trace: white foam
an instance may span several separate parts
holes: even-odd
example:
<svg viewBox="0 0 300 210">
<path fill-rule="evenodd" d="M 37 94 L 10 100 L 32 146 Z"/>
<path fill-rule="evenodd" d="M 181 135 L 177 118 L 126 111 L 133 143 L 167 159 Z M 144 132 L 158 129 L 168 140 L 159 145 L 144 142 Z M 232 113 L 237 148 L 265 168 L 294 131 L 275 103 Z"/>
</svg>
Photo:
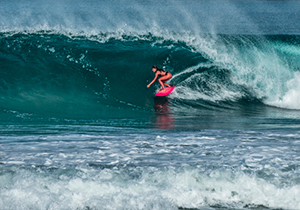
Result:
<svg viewBox="0 0 300 210">
<path fill-rule="evenodd" d="M 175 89 L 170 97 L 191 100 L 196 100 L 201 99 L 214 102 L 221 101 L 231 100 L 233 101 L 242 97 L 243 93 L 236 91 L 230 90 L 226 85 L 217 83 L 214 81 L 210 81 L 206 79 L 204 74 L 194 73 L 193 75 L 182 81 L 177 84 Z M 193 71 L 193 67 L 185 70 L 174 77 L 178 77 L 179 75 Z M 204 82 L 209 89 L 205 89 L 201 84 L 204 84 Z"/>
<path fill-rule="evenodd" d="M 300 79 L 299 72 L 294 72 L 296 67 L 290 63 L 283 57 L 276 53 L 276 45 L 273 46 L 272 43 L 262 37 L 253 37 L 249 38 L 245 36 L 225 37 L 214 35 L 209 36 L 199 36 L 195 39 L 185 37 L 184 40 L 187 44 L 196 48 L 204 57 L 212 62 L 212 64 L 200 64 L 193 67 L 189 67 L 178 74 L 174 75 L 174 79 L 178 77 L 182 77 L 184 74 L 193 72 L 202 67 L 206 68 L 213 67 L 220 69 L 226 69 L 230 71 L 230 79 L 231 87 L 216 81 L 211 81 L 204 77 L 206 73 L 194 74 L 177 85 L 175 91 L 177 97 L 184 99 L 202 99 L 211 101 L 228 100 L 235 100 L 245 95 L 240 87 L 246 88 L 248 93 L 265 102 L 266 104 L 283 108 L 294 109 L 300 109 Z M 209 91 L 201 89 L 201 83 L 205 82 L 210 89 Z M 190 88 L 191 84 L 196 84 L 196 87 Z"/>
<path fill-rule="evenodd" d="M 279 187 L 265 180 L 241 172 L 219 171 L 213 170 L 209 172 L 202 172 L 196 169 L 188 170 L 176 171 L 172 168 L 159 170 L 154 168 L 143 169 L 141 175 L 138 168 L 131 172 L 136 174 L 135 179 L 124 171 L 120 171 L 107 169 L 101 170 L 88 169 L 82 170 L 79 167 L 72 175 L 68 174 L 63 175 L 47 174 L 47 176 L 43 173 L 21 170 L 14 174 L 10 174 L 0 175 L 3 182 L 0 203 L 3 210 L 14 209 L 86 209 L 86 208 L 105 209 L 178 209 L 178 207 L 187 208 L 205 208 L 211 206 L 221 206 L 225 208 L 243 208 L 248 205 L 257 206 L 262 205 L 269 208 L 298 209 L 299 205 L 300 185 Z"/>
<path fill-rule="evenodd" d="M 288 81 L 286 85 L 288 89 L 287 91 L 282 98 L 280 98 L 274 101 L 267 100 L 266 103 L 270 105 L 276 106 L 281 108 L 294 109 L 300 109 L 300 72 L 295 72 L 294 76 L 295 77 Z"/>
</svg>

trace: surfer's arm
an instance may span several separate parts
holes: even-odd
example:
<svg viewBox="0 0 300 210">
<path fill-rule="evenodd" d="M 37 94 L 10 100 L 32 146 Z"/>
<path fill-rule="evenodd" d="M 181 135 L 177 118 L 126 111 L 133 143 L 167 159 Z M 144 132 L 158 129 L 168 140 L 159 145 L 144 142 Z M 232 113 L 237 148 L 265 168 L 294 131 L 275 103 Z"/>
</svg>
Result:
<svg viewBox="0 0 300 210">
<path fill-rule="evenodd" d="M 153 82 L 150 82 L 147 86 L 148 88 L 154 83 L 158 76 L 157 72 L 155 75 L 155 78 L 151 81 Z"/>
</svg>

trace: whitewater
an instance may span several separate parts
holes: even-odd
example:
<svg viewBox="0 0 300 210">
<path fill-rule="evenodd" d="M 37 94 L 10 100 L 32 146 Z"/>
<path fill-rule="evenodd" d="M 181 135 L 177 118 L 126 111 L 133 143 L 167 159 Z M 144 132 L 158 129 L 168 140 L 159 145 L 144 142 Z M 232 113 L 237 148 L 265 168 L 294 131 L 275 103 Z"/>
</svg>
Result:
<svg viewBox="0 0 300 210">
<path fill-rule="evenodd" d="M 260 210 L 273 209 L 300 210 L 300 36 L 299 1 L 167 1 L 103 0 L 79 1 L 17 0 L 13 1 L 1 0 L 0 6 L 0 209 L 77 209 L 198 209 L 205 210 L 228 209 L 255 209 Z M 158 82 L 147 88 L 154 75 L 150 68 L 154 65 L 171 72 L 173 76 L 169 83 L 175 85 L 174 91 L 167 97 L 153 97 L 159 87 Z"/>
</svg>

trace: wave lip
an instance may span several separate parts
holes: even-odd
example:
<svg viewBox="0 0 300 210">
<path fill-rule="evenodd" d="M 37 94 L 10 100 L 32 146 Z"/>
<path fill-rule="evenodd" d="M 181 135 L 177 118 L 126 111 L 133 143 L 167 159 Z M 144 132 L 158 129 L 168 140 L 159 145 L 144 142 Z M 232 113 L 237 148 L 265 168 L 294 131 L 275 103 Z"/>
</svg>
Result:
<svg viewBox="0 0 300 210">
<path fill-rule="evenodd" d="M 178 83 L 177 87 L 178 91 L 177 97 L 190 100 L 198 100 L 198 99 L 215 102 L 230 101 L 234 102 L 245 99 L 250 101 L 255 100 L 260 101 L 267 105 L 276 106 L 285 109 L 300 109 L 299 102 L 299 76 L 300 63 L 294 60 L 294 54 L 287 53 L 284 51 L 278 51 L 278 43 L 285 42 L 284 46 L 291 46 L 294 52 L 297 47 L 294 43 L 299 43 L 299 36 L 246 36 L 242 35 L 230 36 L 221 36 L 205 37 L 199 38 L 198 42 L 192 42 L 195 49 L 205 57 L 206 61 L 197 65 L 188 68 L 174 75 L 173 83 Z"/>
<path fill-rule="evenodd" d="M 299 34 L 299 18 L 297 15 L 299 4 L 297 1 L 226 1 L 221 4 L 217 1 L 185 1 L 181 0 L 175 1 L 154 1 L 122 0 L 116 5 L 114 1 L 75 1 L 63 0 L 54 2 L 45 0 L 45 1 L 16 0 L 14 1 L 2 1 L 0 11 L 0 32 L 21 31 L 53 30 L 63 32 L 94 34 L 116 31 L 137 32 L 141 32 L 149 31 L 153 33 L 156 31 L 192 32 L 198 34 Z M 164 18 L 160 17 L 164 14 Z"/>
<path fill-rule="evenodd" d="M 276 106 L 281 108 L 292 109 L 300 110 L 300 72 L 296 72 L 294 78 L 288 81 L 287 82 L 287 86 L 288 90 L 287 91 L 282 98 L 278 99 L 275 101 L 266 101 L 267 104 L 274 106 Z"/>
</svg>

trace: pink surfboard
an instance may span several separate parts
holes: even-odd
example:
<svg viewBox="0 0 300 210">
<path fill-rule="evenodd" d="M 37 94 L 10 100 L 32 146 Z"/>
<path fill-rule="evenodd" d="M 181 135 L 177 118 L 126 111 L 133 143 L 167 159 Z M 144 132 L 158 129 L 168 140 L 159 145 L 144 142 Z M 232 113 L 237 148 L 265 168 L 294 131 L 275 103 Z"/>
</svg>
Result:
<svg viewBox="0 0 300 210">
<path fill-rule="evenodd" d="M 160 97 L 169 95 L 173 90 L 174 90 L 175 86 L 170 86 L 172 87 L 165 87 L 165 91 L 163 91 L 161 90 L 156 93 L 155 96 L 160 96 Z"/>
</svg>

